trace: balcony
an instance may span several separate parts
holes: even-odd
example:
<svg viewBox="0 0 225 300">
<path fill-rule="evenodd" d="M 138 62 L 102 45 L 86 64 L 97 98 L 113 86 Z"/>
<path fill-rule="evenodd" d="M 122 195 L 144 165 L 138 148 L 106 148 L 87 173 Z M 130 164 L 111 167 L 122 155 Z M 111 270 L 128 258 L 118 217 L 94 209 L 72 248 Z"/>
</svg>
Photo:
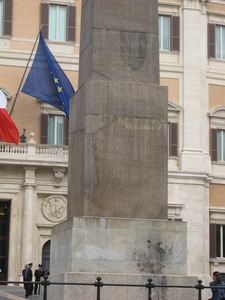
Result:
<svg viewBox="0 0 225 300">
<path fill-rule="evenodd" d="M 60 166 L 67 167 L 68 163 L 68 146 L 46 145 L 38 144 L 32 139 L 27 143 L 21 143 L 18 145 L 0 142 L 0 164 L 9 165 L 35 165 L 50 166 L 55 165 Z"/>
</svg>

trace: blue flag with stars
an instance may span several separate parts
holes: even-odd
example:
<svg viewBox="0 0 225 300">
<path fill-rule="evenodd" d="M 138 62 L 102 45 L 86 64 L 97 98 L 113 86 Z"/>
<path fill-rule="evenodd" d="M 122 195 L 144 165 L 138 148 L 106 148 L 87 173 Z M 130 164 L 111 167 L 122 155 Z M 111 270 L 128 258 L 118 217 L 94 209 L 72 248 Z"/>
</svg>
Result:
<svg viewBox="0 0 225 300">
<path fill-rule="evenodd" d="M 21 92 L 29 95 L 39 99 L 51 105 L 64 112 L 69 120 L 69 105 L 70 99 L 75 93 L 75 92 L 69 80 L 50 51 L 43 37 L 41 32 L 40 32 L 38 48 L 37 49 L 32 66 L 22 89 Z"/>
</svg>

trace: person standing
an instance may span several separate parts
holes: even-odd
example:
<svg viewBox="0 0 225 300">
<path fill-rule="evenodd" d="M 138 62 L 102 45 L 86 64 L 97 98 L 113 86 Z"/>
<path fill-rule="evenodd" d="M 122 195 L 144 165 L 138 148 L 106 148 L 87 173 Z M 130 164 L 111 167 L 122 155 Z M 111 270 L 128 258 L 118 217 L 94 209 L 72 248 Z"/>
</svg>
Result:
<svg viewBox="0 0 225 300">
<path fill-rule="evenodd" d="M 211 300 L 219 300 L 223 299 L 225 300 L 225 282 L 221 281 L 221 276 L 219 272 L 217 271 L 216 270 L 213 274 L 213 277 L 214 281 L 210 282 L 211 289 L 212 293 L 212 297 Z M 216 286 L 220 286 L 223 288 L 212 288 L 214 287 L 218 287 Z"/>
<path fill-rule="evenodd" d="M 39 296 L 40 294 L 40 281 L 41 277 L 45 276 L 44 275 L 44 271 L 42 269 L 42 264 L 39 264 L 38 266 L 39 268 L 35 270 L 34 277 L 35 275 L 35 288 L 34 292 L 35 296 L 37 293 L 37 289 L 38 291 Z"/>
<path fill-rule="evenodd" d="M 25 264 L 23 271 L 22 270 L 23 280 L 24 282 L 29 281 L 27 282 L 32 281 L 32 271 L 29 267 L 28 264 Z M 30 294 L 30 284 L 28 283 L 24 283 L 24 288 L 26 292 L 25 297 L 26 299 Z"/>
<path fill-rule="evenodd" d="M 29 285 L 29 295 L 32 295 L 33 293 L 33 285 L 31 282 Z M 31 280 L 32 282 L 33 274 L 32 270 L 33 264 L 33 263 L 29 263 L 28 265 L 31 272 Z"/>
</svg>

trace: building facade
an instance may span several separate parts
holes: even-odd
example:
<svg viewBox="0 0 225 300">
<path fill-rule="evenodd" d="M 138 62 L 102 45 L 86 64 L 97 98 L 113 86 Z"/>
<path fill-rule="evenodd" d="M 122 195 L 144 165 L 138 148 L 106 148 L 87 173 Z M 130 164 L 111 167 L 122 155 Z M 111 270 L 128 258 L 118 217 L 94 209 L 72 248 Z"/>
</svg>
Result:
<svg viewBox="0 0 225 300">
<path fill-rule="evenodd" d="M 0 142 L 0 279 L 17 280 L 25 263 L 33 262 L 35 267 L 42 261 L 45 268 L 49 269 L 49 253 L 51 228 L 66 218 L 68 151 L 68 123 L 63 113 L 41 101 L 19 92 L 26 66 L 40 28 L 41 28 L 47 44 L 58 62 L 67 75 L 76 91 L 78 78 L 81 0 L 19 0 L 0 0 L 0 86 L 8 100 L 8 109 L 21 134 L 21 143 L 17 146 Z M 169 95 L 168 110 L 168 220 L 188 222 L 188 240 L 187 275 L 197 275 L 208 280 L 211 273 L 217 269 L 224 274 L 225 259 L 225 146 L 225 4 L 223 0 L 167 0 L 159 2 L 159 37 L 161 85 L 168 86 Z"/>
<path fill-rule="evenodd" d="M 24 264 L 32 262 L 35 270 L 39 263 L 43 263 L 43 268 L 49 270 L 51 228 L 66 218 L 67 210 L 67 179 L 68 157 L 68 121 L 63 112 L 41 101 L 20 92 L 33 60 L 37 48 L 36 39 L 39 33 L 40 29 L 50 50 L 76 90 L 78 74 L 81 1 L 68 0 L 44 1 L 36 0 L 30 1 L 0 0 L 0 87 L 7 97 L 8 103 L 7 109 L 16 125 L 21 135 L 19 146 L 0 142 L 0 149 L 0 232 L 0 280 L 19 280 Z"/>
</svg>

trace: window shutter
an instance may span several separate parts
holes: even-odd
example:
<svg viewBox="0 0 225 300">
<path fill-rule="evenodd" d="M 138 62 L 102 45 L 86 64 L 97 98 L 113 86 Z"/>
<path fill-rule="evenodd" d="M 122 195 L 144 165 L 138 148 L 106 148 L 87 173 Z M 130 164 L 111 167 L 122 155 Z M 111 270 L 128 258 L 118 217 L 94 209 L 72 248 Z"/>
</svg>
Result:
<svg viewBox="0 0 225 300">
<path fill-rule="evenodd" d="M 44 38 L 47 39 L 48 39 L 48 35 L 49 19 L 49 4 L 47 3 L 41 3 L 41 24 L 42 28 L 41 31 L 43 35 Z"/>
<path fill-rule="evenodd" d="M 209 247 L 210 251 L 210 258 L 216 258 L 216 224 L 211 223 L 209 224 L 210 226 L 209 230 L 210 236 L 210 240 L 209 238 L 210 243 Z"/>
<path fill-rule="evenodd" d="M 65 145 L 69 145 L 69 122 L 66 116 L 64 118 L 64 143 Z"/>
<path fill-rule="evenodd" d="M 170 146 L 169 144 L 170 148 L 169 155 L 172 156 L 177 156 L 178 154 L 178 124 L 176 123 L 170 123 Z"/>
<path fill-rule="evenodd" d="M 215 58 L 215 24 L 210 24 L 209 22 L 208 27 L 208 57 Z"/>
<path fill-rule="evenodd" d="M 12 0 L 5 0 L 4 3 L 4 24 L 3 35 L 6 35 L 11 36 L 12 34 Z"/>
<path fill-rule="evenodd" d="M 75 35 L 76 19 L 76 7 L 74 6 L 68 6 L 67 11 L 67 40 L 70 41 L 75 42 Z"/>
<path fill-rule="evenodd" d="M 47 144 L 48 142 L 48 114 L 41 114 L 41 136 L 40 138 L 41 144 Z"/>
<path fill-rule="evenodd" d="M 211 160 L 213 161 L 217 161 L 217 129 L 213 129 L 212 127 L 211 132 Z"/>
<path fill-rule="evenodd" d="M 171 19 L 171 51 L 179 51 L 180 49 L 179 45 L 180 43 L 180 25 L 179 16 L 172 16 Z"/>
</svg>

